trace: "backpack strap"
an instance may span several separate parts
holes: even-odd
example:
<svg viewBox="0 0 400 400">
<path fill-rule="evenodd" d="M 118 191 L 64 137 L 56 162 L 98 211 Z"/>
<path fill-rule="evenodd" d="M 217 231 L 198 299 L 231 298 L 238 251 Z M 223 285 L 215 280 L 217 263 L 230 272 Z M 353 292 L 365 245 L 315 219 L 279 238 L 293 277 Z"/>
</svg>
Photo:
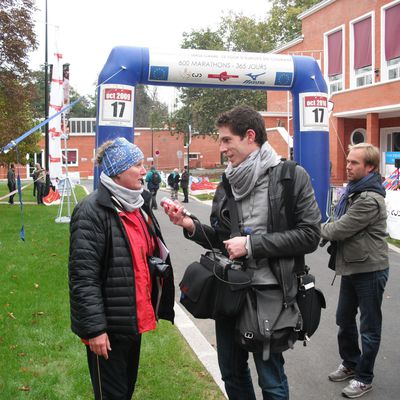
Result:
<svg viewBox="0 0 400 400">
<path fill-rule="evenodd" d="M 283 164 L 281 170 L 280 180 L 283 187 L 283 198 L 284 202 L 286 219 L 288 224 L 289 229 L 291 229 L 295 226 L 294 215 L 294 178 L 295 170 L 297 163 L 291 160 L 286 160 Z"/>
<path fill-rule="evenodd" d="M 222 181 L 225 192 L 227 196 L 227 200 L 230 217 L 231 225 L 231 233 L 230 238 L 241 236 L 239 225 L 239 218 L 237 206 L 236 202 L 233 195 L 231 186 L 224 172 L 222 176 Z"/>
<path fill-rule="evenodd" d="M 283 163 L 281 171 L 280 180 L 283 187 L 283 198 L 287 223 L 289 229 L 295 228 L 294 207 L 294 180 L 295 170 L 297 163 L 291 160 L 287 160 Z M 303 274 L 306 270 L 305 259 L 304 255 L 300 255 L 295 257 L 295 266 L 294 270 L 296 274 Z"/>
</svg>

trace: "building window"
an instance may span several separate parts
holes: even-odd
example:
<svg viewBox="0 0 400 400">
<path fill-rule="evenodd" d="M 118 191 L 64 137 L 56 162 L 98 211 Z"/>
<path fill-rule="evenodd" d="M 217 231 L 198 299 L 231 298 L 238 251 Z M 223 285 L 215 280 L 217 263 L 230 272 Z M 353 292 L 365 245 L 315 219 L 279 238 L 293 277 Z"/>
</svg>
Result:
<svg viewBox="0 0 400 400">
<path fill-rule="evenodd" d="M 343 47 L 343 30 L 341 29 L 337 31 L 327 35 L 327 46 L 328 62 L 327 60 L 328 67 L 328 71 L 329 91 L 331 94 L 335 92 L 343 90 L 343 55 L 342 51 Z"/>
<path fill-rule="evenodd" d="M 389 60 L 387 61 L 388 71 L 388 80 L 400 78 L 400 57 L 399 57 L 391 60 Z"/>
<path fill-rule="evenodd" d="M 189 159 L 191 159 L 195 160 L 199 159 L 200 153 L 189 153 Z"/>
<path fill-rule="evenodd" d="M 372 84 L 372 69 L 371 65 L 366 67 L 355 69 L 356 85 L 356 87 L 359 87 L 367 85 Z"/>
<path fill-rule="evenodd" d="M 66 164 L 68 164 L 68 166 L 78 166 L 78 149 L 68 149 L 66 150 L 62 150 L 63 162 L 64 166 Z"/>
<path fill-rule="evenodd" d="M 353 45 L 352 54 L 352 87 L 360 87 L 372 84 L 373 82 L 373 62 L 372 53 L 374 38 L 372 31 L 373 19 L 371 15 L 370 15 L 352 23 L 352 41 Z"/>
<path fill-rule="evenodd" d="M 391 135 L 391 151 L 398 152 L 400 152 L 400 132 L 393 132 Z"/>
<path fill-rule="evenodd" d="M 364 143 L 366 140 L 366 130 L 362 128 L 360 128 L 355 130 L 354 130 L 351 135 L 350 140 L 351 144 L 354 145 L 361 143 Z"/>
<path fill-rule="evenodd" d="M 384 29 L 381 30 L 384 34 L 384 44 L 382 44 L 382 52 L 384 52 L 384 60 L 382 63 L 384 67 L 386 63 L 387 75 L 386 74 L 388 80 L 400 78 L 400 6 L 400 2 L 393 2 L 382 9 L 384 25 Z"/>
<path fill-rule="evenodd" d="M 73 135 L 91 135 L 95 134 L 96 128 L 96 119 L 94 118 L 70 118 L 69 121 L 69 133 Z"/>
</svg>

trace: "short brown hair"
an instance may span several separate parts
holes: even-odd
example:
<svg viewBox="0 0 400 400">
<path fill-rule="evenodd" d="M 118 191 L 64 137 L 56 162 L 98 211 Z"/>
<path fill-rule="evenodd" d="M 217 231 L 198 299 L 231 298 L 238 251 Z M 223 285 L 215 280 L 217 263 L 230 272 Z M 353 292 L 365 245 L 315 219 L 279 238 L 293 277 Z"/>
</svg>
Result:
<svg viewBox="0 0 400 400">
<path fill-rule="evenodd" d="M 374 167 L 374 171 L 375 171 L 379 169 L 380 157 L 380 152 L 378 148 L 369 143 L 358 143 L 360 144 L 353 145 L 349 145 L 349 152 L 352 150 L 363 149 L 364 151 L 364 162 L 366 165 L 370 165 Z"/>
<path fill-rule="evenodd" d="M 237 106 L 229 111 L 222 113 L 218 118 L 216 122 L 217 129 L 225 126 L 231 129 L 232 133 L 239 136 L 243 139 L 246 135 L 247 130 L 250 129 L 254 130 L 256 134 L 255 141 L 260 147 L 267 141 L 267 137 L 264 120 L 260 113 L 248 106 Z"/>
</svg>

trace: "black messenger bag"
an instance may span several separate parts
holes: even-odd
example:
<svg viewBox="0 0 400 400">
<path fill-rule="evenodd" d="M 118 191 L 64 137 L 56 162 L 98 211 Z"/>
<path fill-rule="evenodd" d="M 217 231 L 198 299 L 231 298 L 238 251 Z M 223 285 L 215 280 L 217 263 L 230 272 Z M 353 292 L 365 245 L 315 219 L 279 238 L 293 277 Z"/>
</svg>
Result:
<svg viewBox="0 0 400 400">
<path fill-rule="evenodd" d="M 188 266 L 180 283 L 181 296 L 180 301 L 183 306 L 195 317 L 204 319 L 209 318 L 214 319 L 222 316 L 229 317 L 237 316 L 244 302 L 246 289 L 250 286 L 251 280 L 248 272 L 242 268 L 241 264 L 230 260 L 220 253 L 210 251 L 201 256 L 200 262 L 193 262 Z"/>
</svg>

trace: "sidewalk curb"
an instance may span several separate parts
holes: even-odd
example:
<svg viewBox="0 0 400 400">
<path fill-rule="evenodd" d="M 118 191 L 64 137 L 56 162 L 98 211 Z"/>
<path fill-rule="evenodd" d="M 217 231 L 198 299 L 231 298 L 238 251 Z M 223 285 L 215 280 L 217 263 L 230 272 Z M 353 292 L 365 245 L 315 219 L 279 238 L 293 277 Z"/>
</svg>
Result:
<svg viewBox="0 0 400 400">
<path fill-rule="evenodd" d="M 227 398 L 223 382 L 220 375 L 217 358 L 217 352 L 210 344 L 191 320 L 185 313 L 179 304 L 175 303 L 174 307 L 175 313 L 175 324 L 180 332 L 206 369 L 210 374 L 226 398 Z"/>
<path fill-rule="evenodd" d="M 389 249 L 398 253 L 400 253 L 400 248 L 399 248 L 396 246 L 390 243 L 388 243 L 388 245 Z"/>
</svg>

